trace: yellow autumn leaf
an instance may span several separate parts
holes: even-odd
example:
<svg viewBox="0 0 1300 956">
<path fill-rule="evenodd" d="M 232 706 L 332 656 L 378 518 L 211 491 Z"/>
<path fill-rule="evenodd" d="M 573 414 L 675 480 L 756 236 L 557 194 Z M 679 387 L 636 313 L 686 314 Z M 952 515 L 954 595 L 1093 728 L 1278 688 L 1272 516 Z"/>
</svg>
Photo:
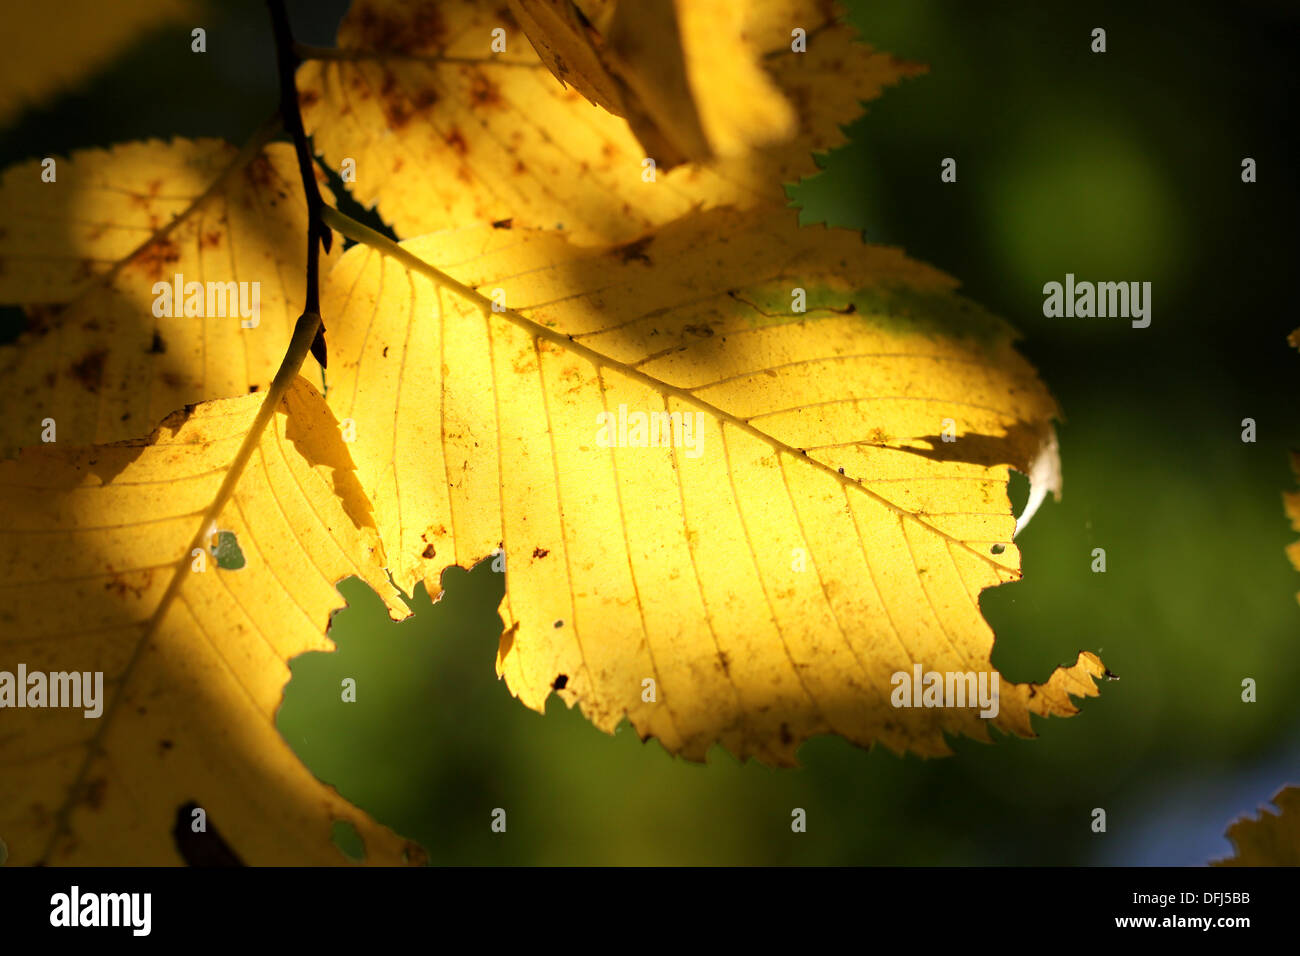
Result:
<svg viewBox="0 0 1300 956">
<path fill-rule="evenodd" d="M 349 250 L 328 276 L 321 295 L 340 356 L 328 399 L 337 416 L 356 421 L 355 459 L 399 587 L 423 579 L 436 595 L 439 571 L 450 564 L 470 565 L 504 544 L 507 587 L 497 668 L 522 702 L 540 711 L 553 689 L 607 732 L 627 714 L 640 735 L 658 737 L 670 751 L 701 759 L 716 740 L 738 755 L 788 765 L 801 741 L 820 732 L 930 755 L 946 753 L 945 733 L 988 739 L 986 726 L 1031 736 L 1030 715 L 1074 714 L 1070 695 L 1092 696 L 1103 666 L 1090 652 L 1037 685 L 1000 682 L 1000 708 L 985 721 L 970 706 L 899 708 L 890 703 L 896 673 L 983 673 L 991 687 L 993 634 L 978 609 L 982 589 L 1021 577 L 1006 486 L 1009 465 L 1024 471 L 1050 440 L 1055 404 L 1013 345 L 1009 327 L 953 294 L 953 280 L 888 248 L 867 246 L 847 231 L 797 227 L 788 214 L 717 210 L 674 223 L 639 241 L 610 248 L 580 247 L 552 234 L 481 226 L 409 240 L 387 257 L 364 245 Z M 622 436 L 632 413 L 677 415 L 657 439 L 614 441 L 608 414 Z M 483 297 L 430 281 L 428 262 Z"/>
<path fill-rule="evenodd" d="M 629 87 L 635 91 L 653 128 L 671 149 L 658 165 L 669 168 L 681 162 L 746 156 L 752 149 L 788 141 L 800 129 L 794 107 L 761 64 L 762 55 L 778 51 L 793 56 L 808 55 L 791 50 L 791 27 L 798 27 L 810 8 L 797 2 L 738 3 L 733 0 L 655 0 L 646 4 L 618 3 L 607 34 L 611 53 Z M 663 35 L 670 28 L 680 36 L 682 66 L 660 55 L 673 37 Z M 644 144 L 654 143 L 641 132 L 645 124 L 631 116 L 633 129 Z M 754 38 L 762 38 L 771 46 L 761 51 L 753 47 Z M 780 33 L 787 46 L 783 51 L 775 42 Z"/>
<path fill-rule="evenodd" d="M 1252 866 L 1300 866 L 1300 787 L 1289 786 L 1282 789 L 1270 801 L 1280 812 L 1272 813 L 1266 808 L 1261 810 L 1258 818 L 1243 817 L 1229 826 L 1226 834 L 1233 844 L 1236 851 L 1233 857 L 1215 861 L 1210 865 L 1229 867 Z"/>
<path fill-rule="evenodd" d="M 599 34 L 592 26 L 585 13 L 570 0 L 509 0 L 511 12 L 544 63 L 563 84 L 571 84 L 594 104 L 618 116 L 625 116 L 624 93 L 620 81 L 603 61 L 598 46 L 601 42 Z"/>
<path fill-rule="evenodd" d="M 771 84 L 795 110 L 795 129 L 773 143 L 704 163 L 688 163 L 648 178 L 647 155 L 626 121 L 592 105 L 575 89 L 565 87 L 537 56 L 507 10 L 461 0 L 411 4 L 390 0 L 355 0 L 339 29 L 337 53 L 304 64 L 297 75 L 304 122 L 317 150 L 335 170 L 351 159 L 355 165 L 354 199 L 374 206 L 400 237 L 471 224 L 511 220 L 518 226 L 562 229 L 581 242 L 627 240 L 700 207 L 786 207 L 784 185 L 817 171 L 812 153 L 844 142 L 842 127 L 861 113 L 860 101 L 875 98 L 883 87 L 920 69 L 858 43 L 851 28 L 837 20 L 835 6 L 813 0 L 764 0 L 743 6 L 744 44 L 758 53 L 766 79 L 717 63 L 716 89 L 693 91 L 706 127 L 729 130 L 721 139 L 732 148 L 756 134 L 732 115 L 730 126 L 718 117 L 738 95 L 753 95 L 757 83 Z M 758 118 L 782 112 L 779 99 L 742 104 Z M 704 55 L 711 37 L 684 37 L 683 49 Z M 791 50 L 794 25 L 807 27 L 807 52 Z M 507 30 L 506 52 L 492 53 L 492 30 Z M 710 5 L 689 16 L 686 25 L 709 22 Z"/>
<path fill-rule="evenodd" d="M 654 157 L 659 169 L 669 169 L 684 162 L 744 154 L 755 147 L 790 138 L 797 127 L 793 108 L 760 65 L 759 52 L 750 45 L 750 29 L 780 20 L 774 8 L 728 0 L 650 0 L 615 4 L 598 32 L 578 21 L 577 9 L 570 0 L 511 0 L 511 9 L 541 57 L 561 81 L 571 80 L 590 100 L 627 119 L 648 157 Z M 790 3 L 792 28 L 798 28 L 796 5 Z"/>
<path fill-rule="evenodd" d="M 0 832 L 14 863 L 165 865 L 181 862 L 172 827 L 191 829 L 189 805 L 196 805 L 238 858 L 248 864 L 346 863 L 331 841 L 332 821 L 347 820 L 361 833 L 370 862 L 398 862 L 405 856 L 403 842 L 311 775 L 281 737 L 274 723 L 292 656 L 333 646 L 324 635 L 331 612 L 344 604 L 334 584 L 356 574 L 384 597 L 394 614 L 402 609 L 382 571 L 383 554 L 339 430 L 320 394 L 299 377 L 272 418 L 213 526 L 236 535 L 247 566 L 229 571 L 186 544 L 208 540 L 205 512 L 213 506 L 233 458 L 265 397 L 258 395 L 206 403 L 171 416 L 148 439 L 74 449 L 61 442 L 24 450 L 17 459 L 0 463 L 0 585 L 9 595 L 0 605 L 0 670 L 10 674 L 103 672 L 96 717 L 74 708 L 19 708 L 7 700 L 0 754 Z"/>
<path fill-rule="evenodd" d="M 30 325 L 15 343 L 0 347 L 0 402 L 7 410 L 0 428 L 0 455 L 41 441 L 45 419 L 54 419 L 58 441 L 81 445 L 140 437 L 174 409 L 196 401 L 241 395 L 269 386 L 303 306 L 302 258 L 307 216 L 292 146 L 280 144 L 237 150 L 220 140 L 124 143 L 109 150 L 84 149 L 56 162 L 54 182 L 43 182 L 39 160 L 12 166 L 0 178 L 0 303 L 26 306 Z M 179 273 L 183 298 L 159 304 L 156 282 L 173 287 Z M 199 283 L 203 294 L 191 303 L 190 283 Z M 202 306 L 203 315 L 186 314 L 186 305 Z"/>
<path fill-rule="evenodd" d="M 0 126 L 8 123 L 24 109 L 82 81 L 142 37 L 142 32 L 195 18 L 198 8 L 187 0 L 134 0 L 130 3 L 106 3 L 102 0 L 61 0 L 57 3 L 23 3 L 5 11 L 6 46 L 4 58 L 0 58 Z"/>
</svg>

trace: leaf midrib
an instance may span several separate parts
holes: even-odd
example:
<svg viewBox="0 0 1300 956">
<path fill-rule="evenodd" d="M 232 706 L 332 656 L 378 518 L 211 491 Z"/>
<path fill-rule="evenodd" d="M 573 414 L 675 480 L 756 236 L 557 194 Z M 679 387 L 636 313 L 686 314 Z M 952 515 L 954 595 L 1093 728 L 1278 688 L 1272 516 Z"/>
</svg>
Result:
<svg viewBox="0 0 1300 956">
<path fill-rule="evenodd" d="M 906 520 L 911 520 L 949 543 L 957 545 L 987 564 L 1001 571 L 1011 570 L 973 547 L 865 486 L 861 479 L 851 478 L 758 428 L 738 416 L 696 396 L 690 391 L 663 381 L 578 342 L 567 334 L 554 331 L 508 307 L 500 311 L 494 310 L 494 303 L 475 288 L 462 283 L 416 256 L 400 244 L 328 207 L 325 216 L 328 223 L 355 240 L 366 244 L 455 293 L 470 301 L 489 317 L 500 317 L 538 339 L 542 339 L 588 361 L 598 369 L 605 368 L 647 386 L 662 395 L 669 395 L 710 415 L 719 421 L 739 429 L 765 443 L 779 454 L 784 454 L 795 460 L 801 460 L 839 482 L 842 487 L 856 489 L 884 508 Z M 839 313 L 832 312 L 817 318 L 824 319 L 839 317 Z"/>
</svg>

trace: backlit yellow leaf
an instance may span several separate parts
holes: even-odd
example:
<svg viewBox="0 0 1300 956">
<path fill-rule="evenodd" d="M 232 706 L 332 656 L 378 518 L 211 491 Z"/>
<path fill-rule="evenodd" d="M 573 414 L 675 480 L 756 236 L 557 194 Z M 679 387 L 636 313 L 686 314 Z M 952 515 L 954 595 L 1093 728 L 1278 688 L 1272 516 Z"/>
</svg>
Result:
<svg viewBox="0 0 1300 956">
<path fill-rule="evenodd" d="M 0 455 L 41 440 L 42 420 L 53 418 L 59 442 L 94 444 L 143 436 L 168 413 L 188 403 L 267 388 L 281 359 L 304 301 L 303 263 L 306 213 L 292 147 L 280 143 L 242 152 L 218 140 L 131 143 L 104 150 L 83 150 L 57 162 L 55 182 L 42 182 L 39 160 L 10 167 L 0 179 L 0 303 L 27 305 L 29 328 L 14 344 L 0 347 L 0 402 L 7 411 L 0 426 Z M 168 316 L 159 316 L 157 282 L 173 286 L 177 275 L 203 286 L 203 315 L 185 315 L 186 295 Z M 253 327 L 244 328 L 240 292 L 245 294 Z M 313 361 L 308 358 L 308 374 L 320 375 Z"/>
<path fill-rule="evenodd" d="M 369 862 L 400 862 L 403 842 L 312 776 L 283 741 L 274 723 L 292 656 L 333 647 L 324 634 L 331 612 L 344 603 L 333 585 L 347 575 L 358 575 L 385 597 L 394 614 L 402 608 L 382 573 L 383 554 L 339 431 L 321 396 L 299 377 L 257 446 L 214 530 L 234 532 L 247 564 L 229 571 L 188 549 L 264 396 L 210 402 L 170 417 L 149 439 L 81 448 L 58 444 L 25 449 L 17 460 L 0 462 L 0 623 L 0 672 L 103 672 L 102 713 L 93 718 L 76 708 L 6 709 L 0 746 L 0 829 L 14 863 L 171 864 L 183 861 L 171 832 L 178 823 L 191 830 L 189 804 L 195 804 L 237 857 L 247 864 L 345 863 L 330 841 L 333 820 L 350 821 L 363 836 Z"/>
<path fill-rule="evenodd" d="M 765 76 L 715 64 L 717 89 L 691 88 L 703 123 L 731 151 L 760 135 L 730 112 L 735 100 L 769 83 L 782 97 L 744 105 L 766 125 L 790 103 L 796 120 L 789 134 L 763 147 L 657 173 L 647 182 L 646 152 L 624 120 L 590 104 L 578 90 L 563 86 L 535 53 L 506 9 L 460 0 L 406 3 L 395 0 L 355 0 L 338 33 L 339 57 L 305 63 L 297 74 L 304 121 L 317 149 L 335 170 L 348 158 L 356 162 L 355 199 L 377 207 L 399 236 L 510 219 L 518 226 L 564 229 L 580 242 L 627 240 L 700 206 L 786 206 L 784 185 L 817 171 L 812 153 L 844 142 L 842 130 L 882 88 L 920 69 L 859 43 L 831 5 L 813 0 L 764 0 L 743 5 L 744 45 L 760 54 Z M 698 63 L 710 39 L 684 39 L 688 68 L 707 73 Z M 491 30 L 502 27 L 514 38 L 504 54 L 491 52 Z M 792 26 L 807 27 L 807 53 L 791 51 Z M 709 22 L 709 8 L 691 14 L 686 25 Z"/>
<path fill-rule="evenodd" d="M 716 156 L 737 156 L 757 146 L 790 138 L 796 129 L 795 111 L 760 65 L 759 53 L 748 40 L 755 27 L 778 21 L 779 15 L 761 5 L 724 0 L 646 0 L 616 4 L 599 32 L 580 20 L 572 0 L 511 0 L 511 9 L 541 57 L 561 81 L 570 81 L 595 103 L 628 120 L 646 152 L 663 169 Z"/>
<path fill-rule="evenodd" d="M 327 277 L 322 307 L 337 318 L 339 363 L 328 400 L 337 415 L 358 423 L 353 452 L 400 587 L 425 579 L 434 594 L 442 567 L 473 564 L 504 543 L 507 588 L 498 666 L 513 693 L 539 711 L 553 689 L 608 732 L 627 714 L 639 733 L 698 760 L 716 740 L 737 754 L 788 764 L 802 740 L 821 732 L 929 755 L 947 753 L 944 733 L 987 738 L 986 726 L 1029 736 L 1031 714 L 1074 714 L 1070 695 L 1092 696 L 1103 665 L 1089 652 L 1039 685 L 1000 682 L 1000 711 L 986 720 L 969 707 L 899 708 L 890 704 L 894 674 L 991 671 L 993 636 L 977 605 L 982 589 L 1021 577 L 1006 486 L 1009 465 L 1024 470 L 1050 437 L 1055 404 L 1012 344 L 1011 329 L 953 293 L 954 280 L 889 248 L 866 246 L 852 232 L 798 228 L 789 214 L 718 210 L 688 218 L 632 243 L 605 249 L 571 245 L 556 235 L 479 227 L 410 240 L 390 259 L 363 245 L 350 250 Z M 693 437 L 666 429 L 656 445 L 601 432 L 603 418 L 662 412 L 694 422 Z M 485 296 L 478 302 L 429 280 L 423 259 Z"/>
<path fill-rule="evenodd" d="M 618 116 L 624 116 L 626 112 L 623 102 L 624 92 L 620 81 L 606 66 L 598 49 L 601 38 L 571 0 L 509 0 L 510 10 L 542 60 L 561 82 L 570 84 L 595 104 Z"/>
</svg>

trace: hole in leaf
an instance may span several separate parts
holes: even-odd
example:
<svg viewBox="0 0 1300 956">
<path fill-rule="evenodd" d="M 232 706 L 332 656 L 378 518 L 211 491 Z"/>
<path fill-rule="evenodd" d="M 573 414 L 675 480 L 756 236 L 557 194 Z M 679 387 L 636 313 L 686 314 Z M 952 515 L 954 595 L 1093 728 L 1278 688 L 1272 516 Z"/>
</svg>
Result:
<svg viewBox="0 0 1300 956">
<path fill-rule="evenodd" d="M 211 549 L 218 567 L 228 570 L 239 570 L 245 566 L 246 560 L 240 548 L 235 533 L 230 531 L 219 531 L 216 536 L 217 540 L 215 545 Z"/>
<path fill-rule="evenodd" d="M 343 820 L 335 820 L 332 826 L 331 835 L 331 841 L 347 859 L 356 862 L 364 861 L 365 855 L 364 840 L 351 822 Z"/>
<path fill-rule="evenodd" d="M 194 831 L 195 810 L 199 809 L 198 804 L 192 800 L 178 807 L 172 831 L 172 835 L 178 852 L 189 867 L 244 867 L 243 861 L 225 841 L 211 820 L 204 816 L 204 830 Z"/>
<path fill-rule="evenodd" d="M 1029 477 L 1019 471 L 1012 468 L 1009 472 L 1009 480 L 1007 488 L 1007 492 L 1011 505 L 1013 515 L 1019 516 L 1023 513 L 1028 501 L 1031 489 Z"/>
<path fill-rule="evenodd" d="M 552 686 L 554 690 L 559 690 L 564 689 L 567 685 L 567 675 L 561 674 L 554 679 Z"/>
<path fill-rule="evenodd" d="M 990 549 L 991 553 L 995 555 L 999 555 L 1005 552 L 1005 546 L 1001 544 L 994 544 Z"/>
</svg>

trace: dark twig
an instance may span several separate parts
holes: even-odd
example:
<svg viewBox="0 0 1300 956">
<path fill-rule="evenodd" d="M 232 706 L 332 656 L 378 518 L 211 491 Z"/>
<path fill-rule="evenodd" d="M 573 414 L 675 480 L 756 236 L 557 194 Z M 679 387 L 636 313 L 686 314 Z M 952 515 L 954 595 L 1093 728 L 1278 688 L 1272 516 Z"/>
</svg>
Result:
<svg viewBox="0 0 1300 956">
<path fill-rule="evenodd" d="M 293 140 L 305 194 L 308 213 L 308 241 L 306 279 L 307 283 L 304 314 L 320 316 L 319 291 L 319 251 L 322 246 L 328 254 L 332 243 L 332 233 L 320 216 L 324 205 L 315 176 L 311 150 L 304 129 L 300 112 L 295 77 L 300 62 L 283 0 L 267 0 L 273 26 L 279 72 L 280 112 L 284 128 Z M 323 368 L 327 365 L 323 318 L 310 350 Z"/>
</svg>

